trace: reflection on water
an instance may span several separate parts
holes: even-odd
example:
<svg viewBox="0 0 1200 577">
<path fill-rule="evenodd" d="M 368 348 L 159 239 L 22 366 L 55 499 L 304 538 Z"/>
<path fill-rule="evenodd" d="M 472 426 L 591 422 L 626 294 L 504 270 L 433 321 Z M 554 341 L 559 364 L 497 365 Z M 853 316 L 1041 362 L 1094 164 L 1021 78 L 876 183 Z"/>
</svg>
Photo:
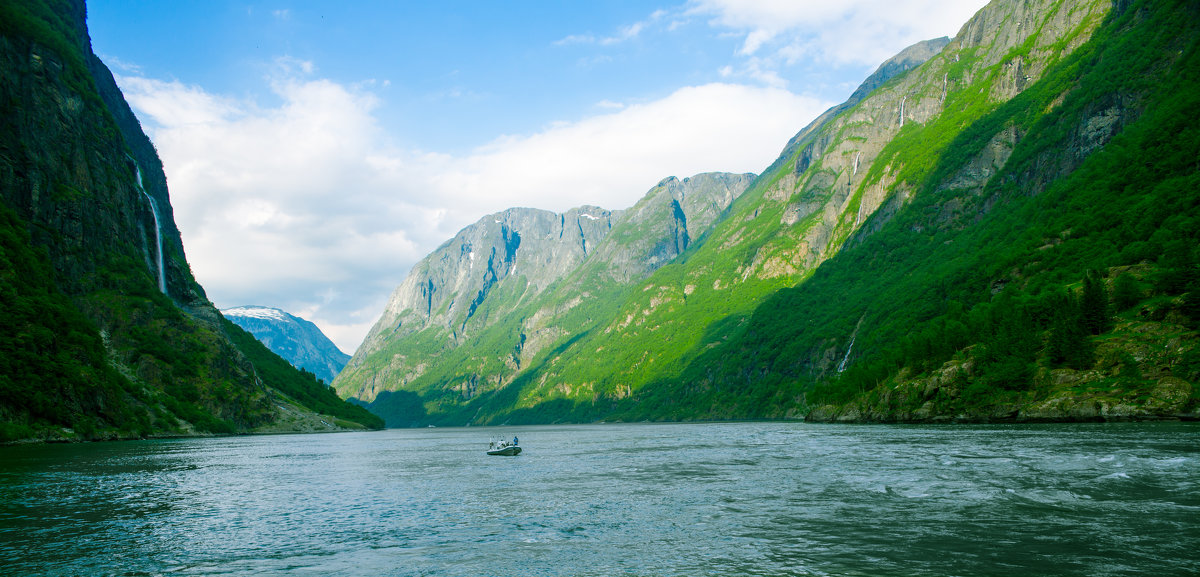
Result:
<svg viewBox="0 0 1200 577">
<path fill-rule="evenodd" d="M 1142 424 L 936 427 L 824 426 L 784 423 L 617 425 L 398 430 L 330 435 L 247 437 L 74 445 L 0 447 L 0 574 L 7 575 L 519 575 L 1188 575 L 1200 573 L 1200 426 L 1193 424 Z M 514 458 L 484 455 L 490 437 L 519 435 L 526 452 Z"/>
</svg>

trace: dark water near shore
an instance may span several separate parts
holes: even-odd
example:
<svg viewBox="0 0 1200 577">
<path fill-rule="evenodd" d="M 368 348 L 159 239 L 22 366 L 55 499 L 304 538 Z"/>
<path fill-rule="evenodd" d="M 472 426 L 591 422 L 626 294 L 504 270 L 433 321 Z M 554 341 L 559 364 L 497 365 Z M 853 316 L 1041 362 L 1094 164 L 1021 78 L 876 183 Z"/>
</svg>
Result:
<svg viewBox="0 0 1200 577">
<path fill-rule="evenodd" d="M 376 433 L 270 436 L 71 445 L 0 447 L 0 575 L 645 575 L 1194 575 L 1200 573 L 1200 427 L 1195 424 L 1111 424 L 1015 426 L 826 426 L 785 423 L 617 425 L 398 430 Z M 483 453 L 490 437 L 519 435 L 526 452 L 517 457 L 488 457 Z"/>
</svg>

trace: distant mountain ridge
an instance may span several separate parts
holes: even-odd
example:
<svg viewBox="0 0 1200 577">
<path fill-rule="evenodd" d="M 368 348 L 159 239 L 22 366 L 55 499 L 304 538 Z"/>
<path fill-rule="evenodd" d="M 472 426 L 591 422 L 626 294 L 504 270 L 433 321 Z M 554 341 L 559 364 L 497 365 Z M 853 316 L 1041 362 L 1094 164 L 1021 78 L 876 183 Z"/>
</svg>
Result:
<svg viewBox="0 0 1200 577">
<path fill-rule="evenodd" d="M 252 334 L 273 352 L 279 355 L 297 368 L 305 369 L 326 383 L 332 383 L 351 356 L 341 351 L 314 323 L 276 308 L 249 305 L 220 310 L 223 316 Z"/>
<path fill-rule="evenodd" d="M 423 380 L 456 378 L 457 373 L 469 367 L 481 367 L 456 385 L 459 394 L 470 396 L 510 377 L 574 327 L 575 321 L 561 318 L 583 312 L 575 307 L 594 294 L 621 291 L 682 254 L 694 240 L 703 237 L 755 175 L 710 173 L 681 179 L 673 177 L 662 180 L 636 206 L 624 211 L 611 211 L 595 207 L 581 207 L 559 214 L 537 209 L 517 208 L 481 218 L 416 265 L 393 295 L 382 316 L 333 385 L 342 395 L 364 402 Z M 480 342 L 488 343 L 486 353 L 475 347 Z M 448 362 L 464 352 L 472 356 Z M 406 416 L 396 422 L 412 422 Z"/>
</svg>

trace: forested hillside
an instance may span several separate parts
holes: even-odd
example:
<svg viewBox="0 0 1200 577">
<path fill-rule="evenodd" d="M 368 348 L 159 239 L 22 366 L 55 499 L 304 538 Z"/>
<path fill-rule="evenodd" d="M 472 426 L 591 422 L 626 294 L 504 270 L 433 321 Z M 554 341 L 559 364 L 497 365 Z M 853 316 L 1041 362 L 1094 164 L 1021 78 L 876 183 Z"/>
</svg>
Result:
<svg viewBox="0 0 1200 577">
<path fill-rule="evenodd" d="M 893 143 L 893 162 L 908 158 L 914 199 L 890 219 L 878 214 L 875 234 L 861 235 L 799 288 L 782 291 L 764 303 L 738 337 L 690 366 L 685 378 L 699 397 L 686 405 L 721 406 L 719 391 L 740 391 L 770 380 L 791 389 L 791 398 L 815 408 L 809 419 L 896 420 L 1082 419 L 1196 415 L 1200 358 L 1197 343 L 1200 216 L 1200 128 L 1194 113 L 1200 103 L 1197 5 L 1184 1 L 1121 3 L 1087 44 L 1048 71 L 1042 79 L 953 137 L 942 154 L 917 162 L 950 118 L 921 127 Z M 969 186 L 982 160 L 991 160 L 998 140 L 1011 147 L 1010 156 L 982 186 Z"/>
</svg>

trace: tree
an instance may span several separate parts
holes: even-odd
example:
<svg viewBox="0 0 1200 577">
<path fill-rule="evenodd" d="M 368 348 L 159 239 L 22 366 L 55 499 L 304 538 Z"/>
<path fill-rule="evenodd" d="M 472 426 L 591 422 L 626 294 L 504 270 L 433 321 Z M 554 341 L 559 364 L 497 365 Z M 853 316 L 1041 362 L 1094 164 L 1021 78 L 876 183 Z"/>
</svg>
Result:
<svg viewBox="0 0 1200 577">
<path fill-rule="evenodd" d="M 1138 282 L 1128 273 L 1121 273 L 1114 279 L 1112 292 L 1113 312 L 1121 312 L 1126 310 L 1140 302 L 1142 298 L 1142 290 Z"/>
<path fill-rule="evenodd" d="M 1083 279 L 1083 291 L 1080 302 L 1081 314 L 1084 327 L 1090 334 L 1095 335 L 1101 334 L 1110 328 L 1111 322 L 1108 301 L 1108 295 L 1104 280 L 1098 271 L 1089 268 Z"/>
<path fill-rule="evenodd" d="M 1062 301 L 1052 322 L 1047 343 L 1047 357 L 1054 366 L 1066 366 L 1078 370 L 1089 368 L 1094 362 L 1094 351 L 1083 322 L 1082 308 L 1077 297 L 1072 292 L 1062 296 Z"/>
</svg>

